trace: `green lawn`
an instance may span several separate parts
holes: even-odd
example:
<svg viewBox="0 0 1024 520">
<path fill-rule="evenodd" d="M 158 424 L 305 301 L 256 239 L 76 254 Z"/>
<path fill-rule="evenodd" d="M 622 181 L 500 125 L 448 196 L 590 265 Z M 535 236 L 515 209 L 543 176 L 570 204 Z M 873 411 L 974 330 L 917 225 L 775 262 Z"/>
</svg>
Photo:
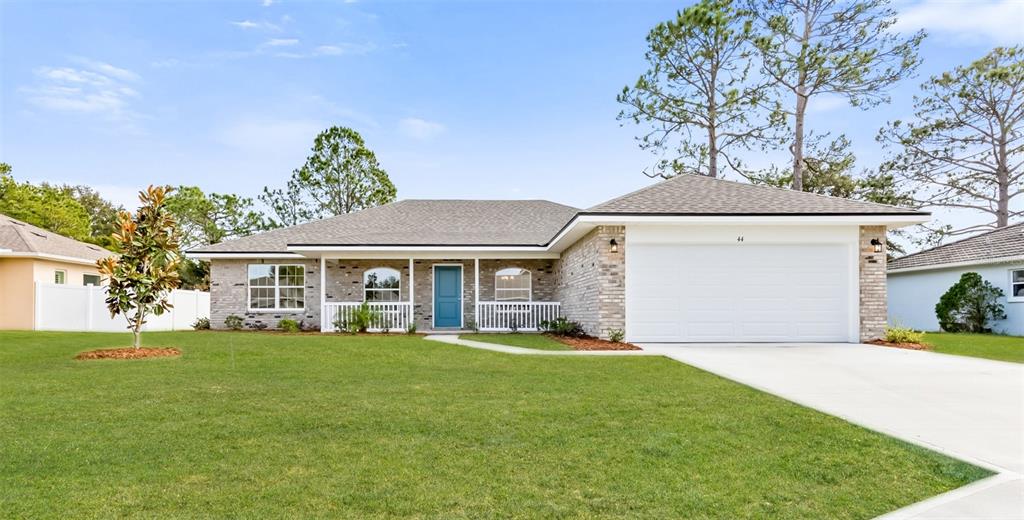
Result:
<svg viewBox="0 0 1024 520">
<path fill-rule="evenodd" d="M 663 358 L 551 357 L 513 356 L 426 341 L 418 337 L 323 336 L 212 332 L 145 333 L 145 345 L 180 347 L 183 357 L 132 361 L 76 361 L 71 358 L 80 350 L 128 345 L 127 334 L 0 332 L 0 509 L 5 517 L 410 517 L 686 517 L 869 518 L 984 477 L 985 471 Z"/>
<path fill-rule="evenodd" d="M 465 339 L 497 344 L 545 350 L 571 350 L 571 347 L 541 334 L 503 334 L 478 333 L 474 334 L 460 334 L 459 337 Z"/>
<path fill-rule="evenodd" d="M 1024 363 L 1024 337 L 1014 336 L 1005 336 L 986 334 L 977 334 L 927 333 L 923 341 L 932 347 L 933 352 L 993 359 L 997 360 Z"/>
</svg>

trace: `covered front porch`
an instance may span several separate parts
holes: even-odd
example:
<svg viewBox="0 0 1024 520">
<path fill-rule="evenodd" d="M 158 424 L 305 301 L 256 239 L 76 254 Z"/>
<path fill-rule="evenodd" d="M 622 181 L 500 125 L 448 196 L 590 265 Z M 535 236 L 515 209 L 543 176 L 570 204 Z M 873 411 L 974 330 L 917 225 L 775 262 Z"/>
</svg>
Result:
<svg viewBox="0 0 1024 520">
<path fill-rule="evenodd" d="M 421 332 L 472 330 L 495 332 L 540 331 L 542 323 L 560 317 L 561 303 L 555 300 L 556 285 L 555 258 L 525 258 L 515 259 L 493 258 L 336 258 L 321 256 L 320 261 L 320 329 L 324 332 L 336 332 L 347 329 L 365 303 L 369 310 L 369 332 L 404 332 L 414 328 Z"/>
</svg>

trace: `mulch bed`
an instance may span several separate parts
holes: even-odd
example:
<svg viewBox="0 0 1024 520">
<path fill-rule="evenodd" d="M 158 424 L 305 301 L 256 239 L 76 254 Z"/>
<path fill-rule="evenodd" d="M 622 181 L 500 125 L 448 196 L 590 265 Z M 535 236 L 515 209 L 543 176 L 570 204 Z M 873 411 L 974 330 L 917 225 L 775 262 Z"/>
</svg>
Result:
<svg viewBox="0 0 1024 520">
<path fill-rule="evenodd" d="M 872 340 L 867 342 L 870 344 L 889 347 L 906 349 L 911 350 L 927 350 L 930 348 L 926 345 L 914 343 L 897 343 L 889 342 L 882 340 L 878 339 L 876 340 Z"/>
<path fill-rule="evenodd" d="M 575 350 L 591 351 L 604 350 L 614 350 L 618 351 L 625 350 L 641 350 L 640 348 L 629 343 L 621 342 L 617 343 L 592 337 L 582 337 L 578 338 L 548 334 L 546 336 L 554 340 L 570 346 Z"/>
<path fill-rule="evenodd" d="M 175 348 L 118 348 L 114 349 L 102 349 L 79 353 L 75 358 L 79 360 L 108 359 L 139 359 L 157 357 L 171 357 L 180 355 L 180 351 Z"/>
</svg>

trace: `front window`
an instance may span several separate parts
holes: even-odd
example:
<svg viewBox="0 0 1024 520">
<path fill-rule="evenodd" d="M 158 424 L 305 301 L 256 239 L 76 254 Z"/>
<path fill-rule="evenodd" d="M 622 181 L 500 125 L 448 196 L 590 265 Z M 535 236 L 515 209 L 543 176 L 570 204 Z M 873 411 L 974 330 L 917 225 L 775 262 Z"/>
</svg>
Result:
<svg viewBox="0 0 1024 520">
<path fill-rule="evenodd" d="M 54 273 L 54 284 L 66 284 L 66 276 L 67 274 L 65 270 L 56 270 Z"/>
<path fill-rule="evenodd" d="M 395 302 L 400 301 L 400 292 L 401 276 L 398 270 L 391 268 L 385 268 L 381 267 L 368 270 L 364 273 L 364 291 L 365 301 L 372 302 L 376 301 L 381 302 Z"/>
<path fill-rule="evenodd" d="M 1012 299 L 1024 301 L 1024 269 L 1019 269 L 1015 270 L 1011 270 L 1010 275 L 1011 281 L 1010 294 Z"/>
<path fill-rule="evenodd" d="M 253 310 L 301 310 L 304 306 L 304 277 L 305 271 L 303 265 L 282 264 L 278 265 L 270 264 L 249 264 L 248 269 L 249 301 L 249 308 Z"/>
<path fill-rule="evenodd" d="M 495 276 L 495 301 L 531 301 L 531 275 L 530 271 L 516 267 L 500 269 Z"/>
<path fill-rule="evenodd" d="M 83 285 L 88 286 L 99 286 L 101 282 L 101 278 L 100 275 L 87 274 L 83 274 Z"/>
</svg>

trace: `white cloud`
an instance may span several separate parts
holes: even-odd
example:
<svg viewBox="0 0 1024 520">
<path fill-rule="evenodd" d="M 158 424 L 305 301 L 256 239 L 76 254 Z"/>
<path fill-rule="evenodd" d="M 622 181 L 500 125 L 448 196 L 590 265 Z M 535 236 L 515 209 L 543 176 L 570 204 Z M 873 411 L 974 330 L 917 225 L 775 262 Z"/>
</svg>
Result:
<svg viewBox="0 0 1024 520">
<path fill-rule="evenodd" d="M 409 137 L 419 140 L 428 140 L 442 133 L 445 129 L 444 125 L 418 118 L 405 118 L 400 120 L 398 126 L 400 132 Z"/>
<path fill-rule="evenodd" d="M 312 56 L 328 56 L 351 55 L 363 55 L 372 51 L 377 47 L 372 43 L 357 44 L 355 43 L 343 43 L 332 45 L 320 45 L 313 50 Z"/>
<path fill-rule="evenodd" d="M 114 66 L 108 63 L 82 58 L 73 58 L 72 61 L 81 64 L 84 68 L 40 66 L 33 71 L 37 82 L 33 85 L 21 87 L 19 90 L 26 95 L 28 102 L 37 107 L 51 111 L 101 115 L 109 119 L 129 122 L 137 118 L 138 114 L 131 110 L 129 105 L 132 100 L 140 97 L 139 92 L 128 84 L 141 80 L 140 76 L 130 70 Z"/>
<path fill-rule="evenodd" d="M 259 21 L 244 20 L 240 21 L 231 21 L 230 24 L 243 29 L 250 30 L 248 29 L 274 31 L 280 31 L 280 27 L 278 25 L 265 21 Z"/>
<path fill-rule="evenodd" d="M 140 76 L 132 71 L 114 66 L 108 63 L 81 57 L 75 57 L 71 60 L 83 66 L 108 76 L 114 78 L 124 81 L 130 81 L 132 82 L 140 80 Z"/>
<path fill-rule="evenodd" d="M 961 43 L 986 44 L 1017 44 L 1024 40 L 1024 3 L 1019 0 L 975 0 L 969 1 L 923 0 L 918 2 L 904 6 L 900 11 L 896 29 L 905 33 L 910 33 L 923 28 L 933 35 L 942 35 Z"/>
<path fill-rule="evenodd" d="M 274 2 L 274 0 L 263 0 L 262 2 L 262 6 L 265 7 L 270 7 Z"/>
<path fill-rule="evenodd" d="M 275 38 L 267 41 L 264 45 L 272 47 L 293 46 L 299 44 L 299 40 L 292 38 Z"/>
</svg>

